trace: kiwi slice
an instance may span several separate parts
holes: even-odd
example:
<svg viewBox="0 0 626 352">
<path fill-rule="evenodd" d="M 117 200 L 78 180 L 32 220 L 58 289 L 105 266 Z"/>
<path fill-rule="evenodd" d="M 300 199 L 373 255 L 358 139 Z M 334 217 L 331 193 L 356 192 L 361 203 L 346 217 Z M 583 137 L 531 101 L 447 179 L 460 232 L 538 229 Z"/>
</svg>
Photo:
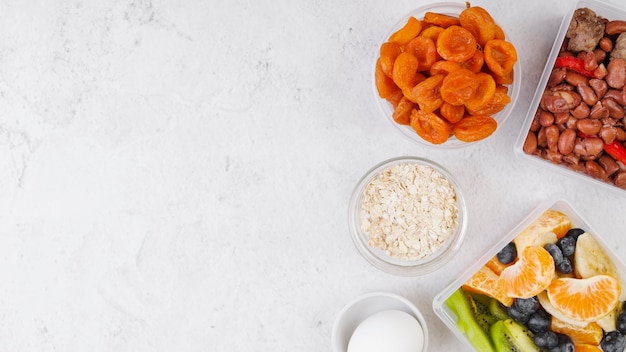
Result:
<svg viewBox="0 0 626 352">
<path fill-rule="evenodd" d="M 541 351 L 534 343 L 532 339 L 532 332 L 510 318 L 505 320 L 501 320 L 493 324 L 490 329 L 490 336 L 495 348 L 496 352 L 537 352 Z"/>
<path fill-rule="evenodd" d="M 509 319 L 510 317 L 507 312 L 507 308 L 500 302 L 496 299 L 482 294 L 474 293 L 469 293 L 469 294 L 473 300 L 477 301 L 477 304 L 481 304 L 481 306 L 477 308 L 476 314 L 486 314 L 491 315 L 497 318 L 497 320 L 502 320 Z"/>
</svg>

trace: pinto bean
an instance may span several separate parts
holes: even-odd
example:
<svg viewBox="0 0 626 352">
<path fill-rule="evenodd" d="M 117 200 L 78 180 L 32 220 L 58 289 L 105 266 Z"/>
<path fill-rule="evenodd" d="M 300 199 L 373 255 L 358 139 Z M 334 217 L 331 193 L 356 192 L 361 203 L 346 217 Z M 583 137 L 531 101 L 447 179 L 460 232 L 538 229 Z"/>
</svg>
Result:
<svg viewBox="0 0 626 352">
<path fill-rule="evenodd" d="M 583 85 L 587 85 L 589 84 L 589 80 L 590 79 L 585 76 L 574 71 L 567 71 L 567 73 L 565 77 L 565 81 L 571 85 L 575 87 L 582 84 Z"/>
<path fill-rule="evenodd" d="M 594 91 L 589 85 L 584 84 L 580 84 L 577 86 L 577 90 L 580 95 L 582 99 L 587 105 L 591 106 L 595 105 L 598 100 L 598 98 Z"/>
<path fill-rule="evenodd" d="M 540 147 L 544 148 L 548 145 L 545 131 L 545 127 L 541 127 L 538 132 L 537 135 L 537 145 Z"/>
<path fill-rule="evenodd" d="M 554 152 L 558 152 L 558 141 L 560 133 L 558 126 L 554 125 L 550 125 L 552 126 L 545 127 L 545 134 L 548 148 L 552 151 Z"/>
<path fill-rule="evenodd" d="M 555 118 L 553 114 L 547 111 L 543 111 L 539 116 L 539 121 L 540 125 L 546 127 L 554 124 L 555 120 Z"/>
<path fill-rule="evenodd" d="M 600 119 L 605 118 L 609 116 L 609 112 L 608 108 L 603 106 L 600 101 L 596 103 L 596 104 L 591 107 L 589 118 L 596 119 Z"/>
<path fill-rule="evenodd" d="M 576 128 L 582 133 L 586 135 L 594 135 L 600 132 L 600 130 L 602 127 L 602 123 L 600 120 L 587 118 L 588 119 L 582 119 L 578 120 L 576 124 Z"/>
<path fill-rule="evenodd" d="M 562 112 L 569 112 L 570 109 L 567 102 L 563 97 L 552 94 L 544 94 L 540 102 L 542 109 L 555 113 Z"/>
<path fill-rule="evenodd" d="M 611 52 L 613 49 L 613 43 L 611 39 L 607 37 L 602 37 L 599 42 L 599 46 L 603 51 L 607 52 Z"/>
<path fill-rule="evenodd" d="M 591 66 L 593 67 L 591 70 L 591 68 L 588 70 L 593 71 L 599 66 L 599 63 L 603 63 L 607 56 L 607 52 L 601 49 L 597 49 L 593 52 L 595 59 L 595 66 Z M 587 67 L 586 64 L 585 67 Z"/>
<path fill-rule="evenodd" d="M 597 68 L 593 71 L 593 74 L 594 78 L 599 79 L 605 79 L 605 78 L 608 73 L 608 71 L 604 63 L 600 63 Z"/>
<path fill-rule="evenodd" d="M 613 58 L 609 63 L 607 67 L 608 72 L 605 78 L 606 82 L 610 87 L 618 89 L 622 89 L 626 83 L 626 60 L 618 58 Z"/>
<path fill-rule="evenodd" d="M 605 170 L 607 175 L 609 176 L 613 174 L 619 170 L 619 166 L 615 160 L 611 157 L 607 155 L 602 155 L 597 161 L 603 168 Z"/>
<path fill-rule="evenodd" d="M 601 79 L 593 78 L 589 80 L 589 84 L 596 94 L 598 98 L 598 99 L 602 99 L 609 88 L 607 82 Z"/>
<path fill-rule="evenodd" d="M 559 113 L 553 114 L 554 116 L 554 123 L 558 125 L 561 125 L 567 122 L 567 121 L 571 116 L 569 112 L 567 113 Z M 579 105 L 583 104 L 584 106 L 584 103 L 579 104 Z"/>
<path fill-rule="evenodd" d="M 601 138 L 591 137 L 589 138 L 583 138 L 582 143 L 584 148 L 584 152 L 579 154 L 586 160 L 593 160 L 600 156 L 603 151 L 604 143 Z M 576 150 L 576 145 L 575 148 Z"/>
<path fill-rule="evenodd" d="M 596 162 L 591 160 L 587 160 L 585 164 L 586 173 L 591 176 L 598 179 L 604 180 L 607 178 L 607 174 L 605 170 Z"/>
<path fill-rule="evenodd" d="M 569 128 L 561 132 L 559 136 L 557 146 L 558 144 L 558 150 L 561 154 L 566 155 L 572 153 L 576 139 L 577 135 L 574 129 Z"/>
<path fill-rule="evenodd" d="M 625 95 L 623 90 L 611 89 L 610 89 L 606 92 L 605 96 L 613 99 L 621 105 L 626 106 L 626 95 Z"/>
<path fill-rule="evenodd" d="M 548 87 L 552 87 L 562 83 L 563 82 L 565 78 L 567 73 L 567 69 L 564 67 L 559 67 L 561 68 L 557 68 L 553 69 L 549 77 L 547 85 Z"/>
<path fill-rule="evenodd" d="M 581 102 L 576 108 L 571 111 L 571 115 L 579 119 L 586 118 L 589 116 L 590 112 L 589 104 L 588 106 L 585 102 Z"/>
<path fill-rule="evenodd" d="M 616 127 L 616 139 L 621 142 L 622 142 L 626 141 L 626 132 L 623 128 L 619 127 Z"/>
<path fill-rule="evenodd" d="M 626 32 L 626 21 L 620 20 L 612 20 L 614 21 L 610 21 L 605 24 L 605 33 L 608 35 L 612 35 L 622 33 L 622 32 Z"/>
<path fill-rule="evenodd" d="M 603 126 L 600 130 L 598 134 L 599 137 L 603 140 L 605 144 L 612 144 L 615 139 L 617 135 L 617 130 L 615 127 L 609 126 Z"/>
<path fill-rule="evenodd" d="M 537 137 L 534 133 L 530 132 L 527 135 L 526 139 L 523 146 L 523 151 L 527 154 L 532 154 L 536 151 L 537 147 Z"/>
<path fill-rule="evenodd" d="M 605 98 L 603 99 L 602 100 L 602 105 L 606 107 L 608 107 L 607 108 L 609 112 L 609 116 L 618 119 L 623 118 L 625 115 L 624 107 L 611 98 Z"/>
<path fill-rule="evenodd" d="M 624 189 L 626 189 L 626 171 L 625 171 L 618 173 L 614 180 L 614 184 L 618 187 Z"/>
<path fill-rule="evenodd" d="M 595 51 L 591 52 L 585 52 L 582 56 L 583 61 L 585 69 L 591 71 L 595 70 L 598 66 L 598 62 L 602 62 L 604 59 L 606 55 L 604 55 L 604 58 L 600 59 L 599 60 L 596 56 Z"/>
</svg>

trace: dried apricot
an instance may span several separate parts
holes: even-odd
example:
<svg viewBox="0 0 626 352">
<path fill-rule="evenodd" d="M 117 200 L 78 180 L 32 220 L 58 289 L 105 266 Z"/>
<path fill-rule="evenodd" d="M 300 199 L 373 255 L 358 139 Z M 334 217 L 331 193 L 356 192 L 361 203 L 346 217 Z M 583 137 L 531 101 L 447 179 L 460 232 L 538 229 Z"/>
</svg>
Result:
<svg viewBox="0 0 626 352">
<path fill-rule="evenodd" d="M 453 133 L 456 137 L 458 139 L 465 142 L 472 142 L 484 139 L 494 133 L 497 127 L 497 122 L 492 117 L 485 115 L 471 115 L 465 117 L 458 122 L 454 124 Z"/>
<path fill-rule="evenodd" d="M 412 110 L 416 107 L 416 104 L 411 101 L 406 97 L 402 97 L 395 108 L 392 116 L 395 122 L 402 125 L 410 125 L 410 118 Z"/>
<path fill-rule="evenodd" d="M 394 108 L 395 109 L 401 100 L 401 99 L 405 97 L 404 93 L 398 88 L 396 88 L 398 89 L 391 94 L 391 95 L 386 98 L 385 98 Z"/>
<path fill-rule="evenodd" d="M 427 78 L 423 81 L 417 84 L 411 91 L 413 100 L 419 105 L 419 107 L 423 112 L 428 113 L 433 112 L 439 108 L 443 102 L 440 92 L 441 86 L 445 75 L 439 74 Z"/>
<path fill-rule="evenodd" d="M 485 107 L 492 99 L 495 93 L 496 88 L 496 84 L 492 76 L 486 73 L 480 72 L 475 75 L 476 89 L 475 94 L 465 102 L 465 105 L 468 110 L 479 110 Z"/>
<path fill-rule="evenodd" d="M 375 78 L 375 83 L 378 93 L 381 98 L 386 99 L 392 96 L 396 92 L 401 92 L 400 88 L 394 83 L 394 81 L 383 72 L 380 60 L 379 58 L 376 63 Z"/>
<path fill-rule="evenodd" d="M 453 71 L 461 68 L 461 65 L 459 63 L 445 60 L 439 60 L 432 65 L 429 71 L 430 75 L 442 74 L 446 75 Z"/>
<path fill-rule="evenodd" d="M 483 67 L 484 63 L 484 56 L 482 51 L 480 50 L 476 50 L 473 56 L 467 60 L 462 62 L 461 63 L 461 67 L 462 67 L 466 68 L 475 73 L 476 73 L 480 72 Z"/>
<path fill-rule="evenodd" d="M 411 119 L 410 124 L 419 136 L 430 143 L 439 144 L 446 142 L 450 135 L 450 131 L 447 123 L 435 113 L 428 113 L 415 109 L 411 112 Z"/>
<path fill-rule="evenodd" d="M 411 88 L 416 85 L 418 79 L 416 76 L 419 63 L 417 58 L 411 54 L 406 52 L 402 52 L 396 59 L 393 66 L 392 75 L 393 80 L 398 87 L 403 90 Z"/>
<path fill-rule="evenodd" d="M 478 110 L 468 110 L 469 113 L 473 115 L 492 115 L 504 109 L 505 106 L 511 102 L 511 98 L 507 95 L 508 89 L 507 87 L 501 85 L 497 85 L 494 95 L 490 102 L 482 108 Z"/>
<path fill-rule="evenodd" d="M 476 50 L 476 45 L 477 43 L 475 37 L 465 28 L 458 26 L 450 26 L 443 31 L 439 36 L 437 40 L 437 51 L 441 57 L 447 60 L 457 62 L 462 62 L 467 60 L 473 56 Z"/>
<path fill-rule="evenodd" d="M 444 27 L 435 26 L 431 26 L 422 30 L 420 34 L 419 35 L 430 39 L 435 43 L 436 43 L 438 36 L 444 31 Z"/>
<path fill-rule="evenodd" d="M 494 39 L 496 31 L 496 24 L 489 12 L 481 7 L 473 6 L 465 9 L 460 13 L 459 18 L 461 26 L 471 32 L 479 45 L 484 46 L 487 41 Z"/>
<path fill-rule="evenodd" d="M 444 14 L 431 12 L 426 12 L 424 16 L 424 23 L 445 28 L 454 25 L 460 25 L 460 20 L 456 17 Z"/>
<path fill-rule="evenodd" d="M 499 39 L 504 40 L 506 39 L 505 34 L 503 30 L 500 26 L 496 24 L 495 31 L 494 39 Z"/>
<path fill-rule="evenodd" d="M 380 55 L 379 57 L 383 72 L 389 77 L 392 77 L 392 73 L 393 65 L 396 59 L 402 52 L 402 48 L 398 43 L 392 42 L 386 42 L 381 45 L 380 51 Z"/>
<path fill-rule="evenodd" d="M 517 59 L 517 55 L 515 47 L 511 43 L 504 40 L 494 39 L 487 42 L 484 48 L 484 60 L 490 71 L 499 76 L 505 76 L 512 71 Z"/>
<path fill-rule="evenodd" d="M 453 105 L 445 101 L 444 101 L 440 107 L 439 110 L 440 115 L 444 118 L 449 122 L 453 124 L 459 121 L 464 117 L 465 113 L 465 109 L 464 105 Z"/>
<path fill-rule="evenodd" d="M 405 25 L 397 31 L 390 36 L 389 41 L 399 43 L 397 44 L 403 45 L 407 43 L 419 34 L 422 28 L 422 24 L 419 20 L 414 17 L 410 17 Z"/>
<path fill-rule="evenodd" d="M 470 99 L 474 97 L 478 84 L 475 74 L 469 70 L 464 68 L 462 68 L 452 72 L 445 76 L 441 86 L 440 93 L 443 100 L 453 105 L 463 105 Z"/>
<path fill-rule="evenodd" d="M 508 73 L 503 76 L 497 75 L 493 73 L 492 74 L 493 77 L 497 84 L 505 85 L 510 84 L 512 84 L 514 79 L 514 69 Z"/>
<path fill-rule="evenodd" d="M 418 60 L 418 71 L 425 71 L 429 70 L 432 65 L 436 62 L 438 57 L 436 49 L 434 42 L 430 39 L 421 35 L 416 37 L 410 41 L 405 45 L 404 51 L 410 53 L 415 56 Z"/>
</svg>

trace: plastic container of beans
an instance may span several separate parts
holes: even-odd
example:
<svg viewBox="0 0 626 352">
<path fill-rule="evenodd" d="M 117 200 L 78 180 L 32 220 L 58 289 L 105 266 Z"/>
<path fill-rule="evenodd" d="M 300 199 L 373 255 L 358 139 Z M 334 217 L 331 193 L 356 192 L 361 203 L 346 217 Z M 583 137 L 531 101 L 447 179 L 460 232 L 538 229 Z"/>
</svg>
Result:
<svg viewBox="0 0 626 352">
<path fill-rule="evenodd" d="M 626 104 L 626 96 L 624 88 L 613 88 L 605 82 L 610 81 L 607 74 L 612 53 L 617 43 L 618 33 L 609 33 L 610 21 L 626 21 L 626 9 L 594 0 L 581 0 L 574 4 L 563 18 L 530 106 L 519 136 L 514 146 L 514 152 L 519 158 L 541 166 L 553 171 L 605 189 L 612 192 L 626 195 L 626 119 L 623 112 Z M 580 9 L 587 9 L 604 23 L 602 38 L 594 48 L 589 51 L 569 44 L 571 40 L 580 43 L 572 34 L 567 34 L 573 18 L 581 16 Z M 584 66 L 586 52 L 597 53 L 596 60 L 598 68 L 591 70 Z M 556 96 L 565 97 L 569 107 L 561 109 Z M 603 40 L 606 44 L 610 40 L 611 51 L 602 50 L 606 45 L 601 45 Z M 621 94 L 621 103 L 611 98 L 612 94 L 616 96 Z M 608 114 L 609 108 L 617 109 L 616 115 Z M 601 51 L 605 52 L 605 59 L 600 59 Z M 608 89 L 606 93 L 602 93 L 602 86 Z M 586 29 L 577 32 L 591 32 Z M 624 44 L 626 44 L 626 34 L 624 34 Z M 576 66 L 583 62 L 582 68 Z M 616 152 L 624 157 L 615 156 Z M 567 101 L 571 96 L 575 99 Z M 590 92 L 593 98 L 588 98 Z M 594 27 L 590 25 L 584 28 Z"/>
</svg>

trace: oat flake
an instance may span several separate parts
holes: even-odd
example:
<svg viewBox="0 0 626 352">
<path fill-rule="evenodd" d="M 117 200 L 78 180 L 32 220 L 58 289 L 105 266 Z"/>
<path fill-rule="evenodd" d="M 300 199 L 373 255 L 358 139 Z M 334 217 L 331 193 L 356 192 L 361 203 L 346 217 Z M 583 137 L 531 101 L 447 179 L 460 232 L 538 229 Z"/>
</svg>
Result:
<svg viewBox="0 0 626 352">
<path fill-rule="evenodd" d="M 361 227 L 368 238 L 368 245 L 385 251 L 391 257 L 409 260 L 421 259 L 435 252 L 454 232 L 457 225 L 458 213 L 456 194 L 452 185 L 441 173 L 427 165 L 408 163 L 403 163 L 390 166 L 382 171 L 365 187 L 360 212 Z"/>
</svg>

